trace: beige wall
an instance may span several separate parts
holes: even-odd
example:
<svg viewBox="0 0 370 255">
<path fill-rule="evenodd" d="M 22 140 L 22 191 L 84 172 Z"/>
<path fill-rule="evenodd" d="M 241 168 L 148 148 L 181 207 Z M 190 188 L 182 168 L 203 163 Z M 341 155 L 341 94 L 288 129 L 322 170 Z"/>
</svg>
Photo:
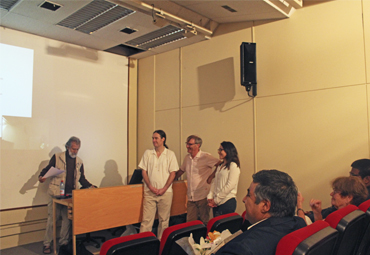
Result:
<svg viewBox="0 0 370 255">
<path fill-rule="evenodd" d="M 32 117 L 1 116 L 2 125 L 2 135 L 0 139 L 0 167 L 1 171 L 0 186 L 0 250 L 30 242 L 41 241 L 45 232 L 48 199 L 47 192 L 49 181 L 41 184 L 37 181 L 41 171 L 48 163 L 53 154 L 64 150 L 64 145 L 73 134 L 82 140 L 79 155 L 84 161 L 85 176 L 91 183 L 100 187 L 116 186 L 126 184 L 128 160 L 127 153 L 127 116 L 128 58 L 117 55 L 90 49 L 0 27 L 0 42 L 9 45 L 32 49 L 34 57 L 32 105 Z M 130 149 L 134 150 L 136 159 L 136 134 L 131 130 L 136 130 L 135 118 L 133 120 L 134 128 L 129 129 L 134 139 L 134 145 L 130 144 Z M 134 85 L 130 84 L 130 92 L 134 91 L 133 104 L 137 95 L 136 86 L 137 82 L 133 79 Z M 131 116 L 136 117 L 136 104 L 132 109 Z M 6 95 L 5 86 L 2 95 Z M 22 70 L 17 71 L 22 75 Z"/>
<path fill-rule="evenodd" d="M 278 21 L 220 25 L 213 39 L 138 61 L 138 157 L 140 158 L 144 150 L 151 147 L 150 132 L 160 127 L 167 132 L 168 143 L 175 152 L 180 165 L 186 153 L 184 142 L 189 134 L 198 134 L 205 140 L 202 149 L 216 156 L 219 143 L 225 140 L 234 142 L 239 152 L 242 172 L 239 183 L 237 212 L 241 213 L 244 209 L 241 201 L 251 181 L 251 175 L 258 170 L 276 168 L 290 173 L 306 199 L 304 209 L 309 209 L 308 202 L 311 197 L 322 199 L 325 206 L 329 205 L 330 182 L 335 176 L 348 175 L 352 161 L 369 156 L 369 95 L 368 88 L 370 84 L 370 1 L 333 1 L 309 6 L 296 11 L 291 18 Z M 240 81 L 239 47 L 242 42 L 257 42 L 258 96 L 253 99 L 249 98 Z"/>
</svg>

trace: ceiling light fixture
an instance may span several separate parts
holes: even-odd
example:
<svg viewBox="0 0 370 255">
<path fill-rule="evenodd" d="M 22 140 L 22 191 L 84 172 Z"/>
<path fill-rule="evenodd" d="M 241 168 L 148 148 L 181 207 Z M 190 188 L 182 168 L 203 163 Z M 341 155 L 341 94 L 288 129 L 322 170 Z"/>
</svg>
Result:
<svg viewBox="0 0 370 255">
<path fill-rule="evenodd" d="M 154 3 L 152 6 L 152 14 L 153 24 L 157 26 L 162 28 L 163 27 L 169 24 L 169 22 L 167 21 L 165 16 L 164 16 L 162 11 L 158 12 L 157 13 L 154 9 Z"/>
<path fill-rule="evenodd" d="M 169 25 L 157 30 L 139 37 L 133 39 L 129 41 L 125 42 L 125 44 L 134 47 L 146 50 L 152 49 L 161 46 L 180 40 L 187 38 L 183 35 L 184 29 L 171 25 Z"/>
<path fill-rule="evenodd" d="M 157 13 L 165 17 L 166 20 L 171 24 L 176 24 L 181 27 L 183 27 L 187 25 L 189 25 L 196 28 L 197 32 L 201 33 L 204 35 L 208 36 L 212 36 L 213 33 L 214 32 L 204 27 L 200 26 L 182 18 L 170 13 L 157 8 L 152 4 L 152 5 L 147 4 L 143 2 L 137 1 L 135 1 L 139 7 L 139 8 L 144 9 L 148 11 L 150 10 L 152 12 L 153 20 L 155 19 L 154 14 L 158 16 L 156 13 Z M 178 25 L 181 24 L 183 25 Z"/>
</svg>

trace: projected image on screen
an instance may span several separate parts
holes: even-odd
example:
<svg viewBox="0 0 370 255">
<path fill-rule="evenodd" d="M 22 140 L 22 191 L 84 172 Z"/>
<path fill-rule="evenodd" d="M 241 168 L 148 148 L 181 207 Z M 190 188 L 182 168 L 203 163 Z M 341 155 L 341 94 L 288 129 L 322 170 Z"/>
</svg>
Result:
<svg viewBox="0 0 370 255">
<path fill-rule="evenodd" d="M 9 29 L 0 28 L 0 111 L 2 124 L 0 142 L 0 210 L 31 208 L 32 216 L 25 219 L 31 221 L 38 220 L 39 216 L 33 215 L 33 209 L 40 206 L 46 206 L 49 200 L 48 190 L 50 179 L 43 183 L 38 182 L 38 177 L 55 153 L 64 151 L 66 141 L 72 136 L 78 136 L 82 142 L 78 155 L 83 159 L 86 178 L 93 184 L 98 186 L 104 178 L 105 187 L 124 184 L 123 181 L 117 184 L 118 175 L 122 180 L 127 180 L 127 134 L 128 90 L 128 58 L 114 54 L 94 50 Z M 97 58 L 90 58 L 92 52 Z M 114 166 L 108 163 L 114 161 Z"/>
<path fill-rule="evenodd" d="M 34 50 L 4 44 L 0 44 L 0 54 L 1 58 L 0 65 L 0 104 L 1 126 L 1 130 L 0 137 L 3 137 L 3 131 L 7 124 L 6 116 L 19 117 L 25 117 L 29 118 L 32 117 L 32 104 L 33 70 L 33 58 Z"/>
</svg>

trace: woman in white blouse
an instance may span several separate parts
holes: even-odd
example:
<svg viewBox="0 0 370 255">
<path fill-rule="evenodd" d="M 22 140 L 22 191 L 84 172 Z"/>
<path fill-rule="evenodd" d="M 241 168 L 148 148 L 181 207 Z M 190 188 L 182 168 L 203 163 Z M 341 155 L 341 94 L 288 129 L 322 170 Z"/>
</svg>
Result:
<svg viewBox="0 0 370 255">
<path fill-rule="evenodd" d="M 239 178 L 240 172 L 240 162 L 238 157 L 238 153 L 233 143 L 224 141 L 221 144 L 218 150 L 219 157 L 222 162 L 216 169 L 215 177 L 211 185 L 210 191 L 207 197 L 208 201 L 208 205 L 213 208 L 213 216 L 215 217 L 221 215 L 230 213 L 235 212 L 236 208 L 236 197 Z"/>
</svg>

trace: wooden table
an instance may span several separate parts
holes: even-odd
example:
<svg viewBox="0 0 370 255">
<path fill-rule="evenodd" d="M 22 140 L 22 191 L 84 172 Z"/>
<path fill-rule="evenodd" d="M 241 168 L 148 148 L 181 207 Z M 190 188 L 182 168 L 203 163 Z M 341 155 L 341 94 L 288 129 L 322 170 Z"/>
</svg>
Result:
<svg viewBox="0 0 370 255">
<path fill-rule="evenodd" d="M 142 218 L 143 205 L 143 184 L 92 189 L 87 189 L 73 190 L 72 199 L 53 199 L 53 210 L 54 252 L 56 255 L 56 229 L 55 210 L 56 204 L 61 204 L 72 208 L 73 213 L 69 216 L 73 224 L 72 230 L 73 254 L 76 255 L 76 236 L 82 234 L 133 224 L 141 222 Z M 186 213 L 187 193 L 187 181 L 177 181 L 173 183 L 173 198 L 170 216 L 180 215 Z"/>
</svg>

